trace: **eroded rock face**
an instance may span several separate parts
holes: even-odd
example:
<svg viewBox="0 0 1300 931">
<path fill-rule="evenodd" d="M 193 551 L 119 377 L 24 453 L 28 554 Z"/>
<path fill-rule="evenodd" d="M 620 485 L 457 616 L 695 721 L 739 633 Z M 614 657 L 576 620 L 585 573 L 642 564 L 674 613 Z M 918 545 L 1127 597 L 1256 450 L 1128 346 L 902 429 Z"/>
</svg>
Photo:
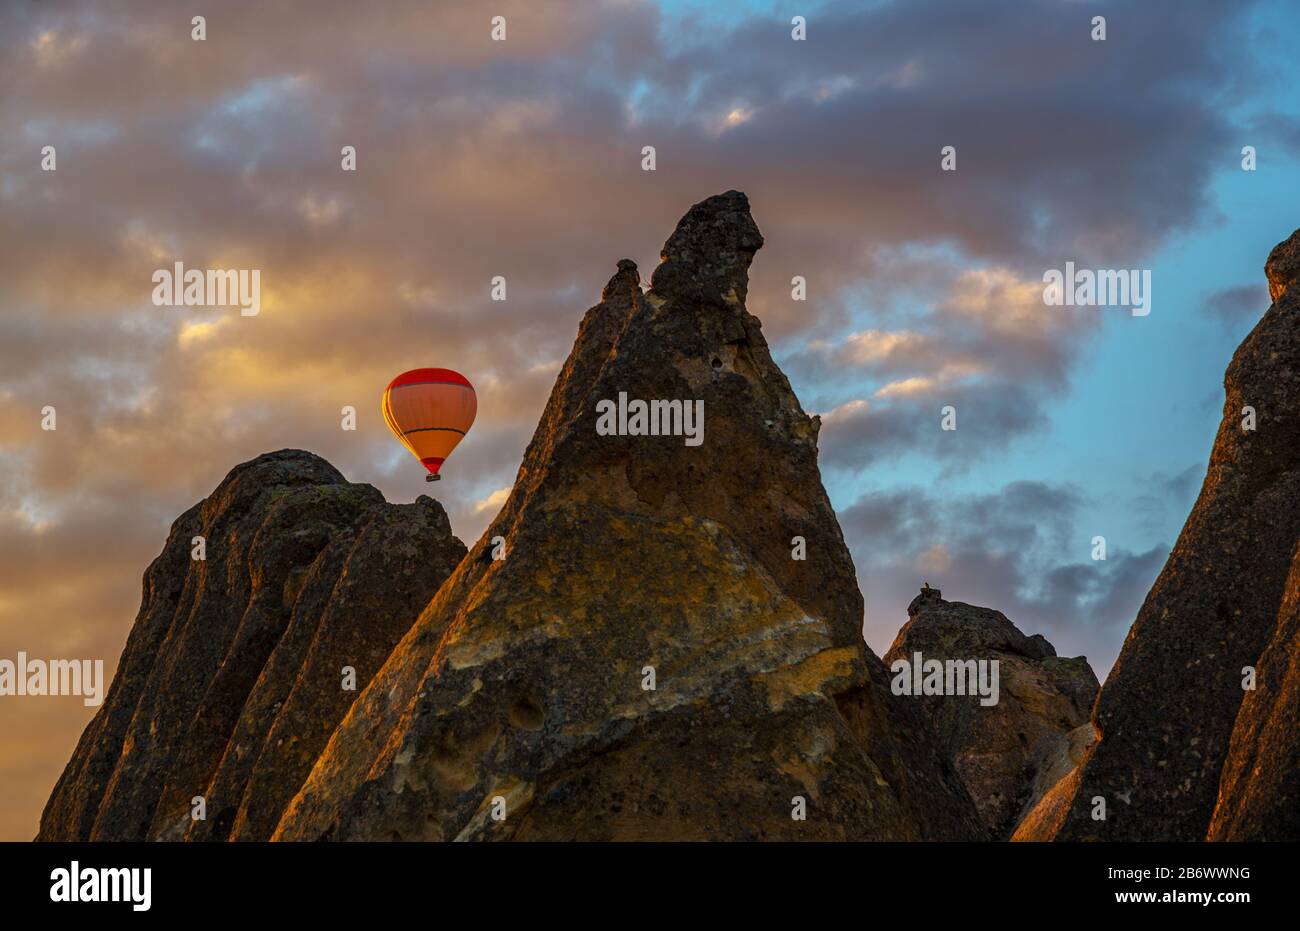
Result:
<svg viewBox="0 0 1300 931">
<path fill-rule="evenodd" d="M 744 309 L 748 266 L 762 239 L 743 194 L 732 191 L 693 206 L 666 244 L 649 293 L 642 294 L 636 265 L 625 259 L 583 321 L 503 509 L 348 713 L 275 832 L 278 839 L 951 839 L 986 837 L 967 793 L 943 758 L 920 708 L 890 696 L 886 671 L 861 640 L 862 602 L 849 556 L 815 462 L 818 419 L 806 415 L 770 355 L 757 320 Z M 704 443 L 689 447 L 682 436 L 598 435 L 598 404 L 628 400 L 704 401 Z M 791 558 L 798 537 L 806 542 L 806 560 Z M 505 559 L 492 558 L 496 537 L 505 539 Z M 806 805 L 806 821 L 791 818 L 798 798 Z"/>
<path fill-rule="evenodd" d="M 412 505 L 389 505 L 372 486 L 349 483 L 325 461 L 304 451 L 282 449 L 237 466 L 209 497 L 177 519 L 162 553 L 145 573 L 143 602 L 104 704 L 89 725 L 44 811 L 38 840 L 132 840 L 189 837 L 265 839 L 342 715 L 464 553 L 440 505 L 425 496 Z M 194 823 L 190 817 L 192 797 L 206 798 L 208 820 Z M 344 665 L 355 667 L 356 691 L 343 690 Z M 194 536 L 205 537 L 206 559 L 191 558 Z"/>
<path fill-rule="evenodd" d="M 943 600 L 940 590 L 925 587 L 908 608 L 909 618 L 884 658 L 887 667 L 902 659 L 914 664 L 918 652 L 924 661 L 998 661 L 998 702 L 983 706 L 978 695 L 923 695 L 901 699 L 918 703 L 933 723 L 943 749 L 972 796 L 983 820 L 997 838 L 1008 838 L 1024 813 L 1068 773 L 1081 754 L 1080 740 L 1090 744 L 1089 716 L 1099 685 L 1085 657 L 1061 658 L 1042 635 L 1027 637 L 999 611 Z"/>
<path fill-rule="evenodd" d="M 1207 836 L 1208 840 L 1246 841 L 1300 841 L 1300 554 L 1294 555 L 1273 634 L 1257 664 L 1257 687 L 1247 693 L 1234 725 L 1213 814 Z"/>
<path fill-rule="evenodd" d="M 1300 272 L 1300 229 L 1291 235 L 1291 237 L 1275 246 L 1266 261 L 1265 272 L 1269 287 L 1270 298 L 1275 304 L 1287 292 Z"/>
<path fill-rule="evenodd" d="M 1095 722 L 1101 739 L 1082 765 L 1072 797 L 1055 816 L 1035 818 L 1042 828 L 1030 838 L 1129 840 L 1300 839 L 1300 729 L 1300 670 L 1297 658 L 1297 545 L 1300 540 L 1300 328 L 1300 296 L 1293 284 L 1300 232 L 1275 248 L 1265 267 L 1274 303 L 1235 353 L 1225 376 L 1226 402 L 1202 491 L 1171 555 L 1143 605 L 1096 706 Z M 1107 819 L 1093 820 L 1093 797 L 1107 800 Z M 1246 666 L 1257 670 L 1257 689 L 1243 690 Z M 1255 412 L 1255 430 L 1242 429 L 1247 406 Z"/>
<path fill-rule="evenodd" d="M 1275 624 L 1256 664 L 1256 689 L 1247 691 L 1235 720 L 1208 834 L 1208 840 L 1300 841 L 1300 539 L 1293 538 L 1287 573 L 1281 589 Z M 1260 342 L 1245 365 L 1267 353 L 1281 383 L 1277 388 L 1290 406 L 1264 428 L 1276 431 L 1275 443 L 1291 442 L 1291 458 L 1275 459 L 1273 449 L 1260 455 L 1259 481 L 1276 481 L 1280 493 L 1296 488 L 1296 444 L 1300 442 L 1300 350 L 1296 347 L 1300 340 L 1300 294 L 1292 287 L 1300 266 L 1300 230 L 1272 251 L 1265 269 L 1275 303 L 1242 348 L 1259 336 Z M 1258 620 L 1267 628 L 1267 613 Z"/>
</svg>

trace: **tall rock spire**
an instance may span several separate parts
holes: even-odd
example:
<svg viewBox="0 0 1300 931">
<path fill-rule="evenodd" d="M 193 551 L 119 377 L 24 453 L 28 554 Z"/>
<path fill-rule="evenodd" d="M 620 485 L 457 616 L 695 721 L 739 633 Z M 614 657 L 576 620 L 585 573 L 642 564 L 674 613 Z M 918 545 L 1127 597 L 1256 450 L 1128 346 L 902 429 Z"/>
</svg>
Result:
<svg viewBox="0 0 1300 931">
<path fill-rule="evenodd" d="M 775 838 L 915 839 L 985 837 L 969 796 L 944 760 L 918 707 L 890 695 L 884 667 L 861 640 L 862 604 L 849 555 L 817 470 L 817 420 L 805 414 L 768 350 L 757 319 L 744 310 L 749 262 L 763 242 L 743 193 L 729 192 L 694 205 L 667 241 L 649 293 L 642 295 L 635 266 L 625 259 L 583 321 L 502 511 L 395 650 L 382 671 L 349 713 L 275 832 L 281 839 L 742 839 Z M 663 430 L 601 429 L 600 412 L 635 402 L 660 402 L 660 412 L 702 405 L 702 442 L 693 446 L 666 415 Z"/>
<path fill-rule="evenodd" d="M 1300 293 L 1292 286 L 1298 267 L 1299 231 L 1272 251 L 1265 269 L 1274 302 L 1235 353 L 1225 375 L 1226 401 L 1202 490 L 1172 552 L 1138 614 L 1121 653 L 1100 694 L 1093 717 L 1101 739 L 1075 773 L 1052 790 L 1017 833 L 1017 839 L 1109 840 L 1300 839 L 1300 669 L 1296 647 L 1300 561 Z M 1106 801 L 1106 818 L 1094 817 L 1099 797 Z"/>
<path fill-rule="evenodd" d="M 280 450 L 236 466 L 211 495 L 176 520 L 162 552 L 145 573 L 143 602 L 104 704 L 85 730 L 42 815 L 38 840 L 266 839 L 340 719 L 427 601 L 465 553 L 440 505 L 426 496 L 409 505 L 389 505 L 373 486 L 349 483 L 323 459 L 302 450 Z M 356 690 L 343 688 L 343 666 L 354 669 Z M 204 798 L 203 819 L 195 820 L 193 798 Z M 194 557 L 197 537 L 203 538 L 202 559 Z"/>
</svg>

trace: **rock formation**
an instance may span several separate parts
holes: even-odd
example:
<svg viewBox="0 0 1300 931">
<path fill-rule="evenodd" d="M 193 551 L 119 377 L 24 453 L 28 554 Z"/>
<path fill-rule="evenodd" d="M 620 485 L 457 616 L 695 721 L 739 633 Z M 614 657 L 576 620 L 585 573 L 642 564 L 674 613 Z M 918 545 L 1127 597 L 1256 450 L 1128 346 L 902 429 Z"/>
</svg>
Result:
<svg viewBox="0 0 1300 931">
<path fill-rule="evenodd" d="M 143 602 L 105 702 L 84 733 L 42 816 L 39 840 L 230 839 L 986 839 L 1049 840 L 1300 840 L 1300 318 L 1300 232 L 1276 248 L 1265 266 L 1274 303 L 1235 354 L 1226 376 L 1227 403 L 1200 497 L 1087 719 L 1098 683 L 1083 659 L 1060 659 L 1042 636 L 1026 637 L 1000 613 L 921 593 L 887 658 L 999 660 L 1000 703 L 892 695 L 889 672 L 861 640 L 862 595 L 817 469 L 818 418 L 805 415 L 745 304 L 748 266 L 763 242 L 743 194 L 732 191 L 695 204 L 666 243 L 649 292 L 625 259 L 583 321 L 503 509 L 468 556 L 432 499 L 394 506 L 310 453 L 284 449 L 236 467 L 210 496 L 181 516 L 145 577 Z M 1106 820 L 1093 820 L 1096 797 L 1106 800 Z M 196 796 L 207 806 L 204 820 L 191 819 Z"/>
<path fill-rule="evenodd" d="M 890 695 L 887 672 L 861 639 L 863 603 L 838 524 L 820 481 L 816 460 L 817 418 L 805 415 L 745 304 L 748 266 L 763 241 L 743 194 L 732 191 L 693 206 L 666 243 L 649 292 L 643 294 L 635 264 L 625 259 L 584 318 L 503 509 L 353 705 L 275 831 L 278 839 L 972 839 L 986 836 L 969 796 L 941 754 L 919 706 Z M 598 419 L 622 402 L 703 403 L 704 442 L 690 446 L 679 431 L 597 431 Z"/>
<path fill-rule="evenodd" d="M 1165 566 L 1140 611 L 1094 711 L 1100 740 L 1071 779 L 1048 795 L 1017 834 L 1017 839 L 1192 840 L 1300 840 L 1300 652 L 1297 648 L 1297 599 L 1300 586 L 1300 313 L 1300 294 L 1293 285 L 1300 266 L 1300 231 L 1274 249 L 1265 266 L 1273 304 L 1237 350 L 1225 375 L 1226 402 L 1201 493 Z M 1091 817 L 1097 796 L 1106 800 L 1106 820 Z M 1246 689 L 1247 667 L 1255 669 L 1255 689 Z"/>
<path fill-rule="evenodd" d="M 189 837 L 266 839 L 342 716 L 422 608 L 465 553 L 440 505 L 425 496 L 411 505 L 389 505 L 372 486 L 348 483 L 330 464 L 307 452 L 283 449 L 235 467 L 214 492 L 175 521 L 162 552 L 145 573 L 143 602 L 105 702 L 87 728 L 43 812 L 38 840 L 133 840 Z M 190 805 L 196 795 L 206 800 L 206 821 L 192 821 Z M 344 690 L 344 665 L 355 669 L 355 691 Z M 195 538 L 202 536 L 203 559 L 195 559 Z"/>
<path fill-rule="evenodd" d="M 1300 841 L 1300 535 L 1293 533 L 1287 550 L 1278 554 L 1287 565 L 1272 632 L 1256 663 L 1256 688 L 1246 691 L 1234 725 L 1208 835 L 1209 840 Z M 1256 483 L 1272 485 L 1267 500 L 1291 511 L 1290 528 L 1297 529 L 1295 498 L 1282 498 L 1300 485 L 1300 323 L 1300 291 L 1293 288 L 1300 266 L 1300 234 L 1299 230 L 1272 251 L 1265 266 L 1274 305 L 1237 353 L 1244 368 L 1263 367 L 1277 381 L 1264 399 L 1265 419 L 1256 432 L 1268 430 L 1274 434 L 1254 451 Z M 1253 392 L 1240 392 L 1243 402 L 1262 409 Z M 1260 620 L 1267 630 L 1270 619 L 1266 612 Z"/>
<path fill-rule="evenodd" d="M 901 659 L 911 663 L 919 653 L 925 661 L 999 661 L 999 691 L 997 704 L 984 706 L 976 695 L 921 695 L 906 699 L 919 703 L 933 723 L 943 750 L 969 791 L 983 819 L 996 837 L 1007 838 L 1024 813 L 1072 769 L 1079 755 L 1091 742 L 1090 712 L 1100 686 L 1085 657 L 1061 658 L 1042 635 L 1027 637 L 999 611 L 943 600 L 940 590 L 926 586 L 908 607 L 909 619 L 883 659 L 888 667 Z"/>
</svg>

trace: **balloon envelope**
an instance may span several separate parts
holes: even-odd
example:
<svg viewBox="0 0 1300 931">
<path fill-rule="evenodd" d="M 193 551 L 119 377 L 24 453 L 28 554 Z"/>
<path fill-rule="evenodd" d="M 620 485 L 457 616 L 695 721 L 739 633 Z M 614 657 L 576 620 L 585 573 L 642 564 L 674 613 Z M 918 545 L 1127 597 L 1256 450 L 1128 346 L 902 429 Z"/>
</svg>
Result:
<svg viewBox="0 0 1300 931">
<path fill-rule="evenodd" d="M 408 371 L 394 378 L 386 388 L 382 402 L 384 418 L 390 429 L 407 448 L 435 476 L 445 460 L 467 433 L 475 419 L 477 407 L 476 394 L 470 382 L 457 372 L 448 369 L 425 368 Z"/>
</svg>

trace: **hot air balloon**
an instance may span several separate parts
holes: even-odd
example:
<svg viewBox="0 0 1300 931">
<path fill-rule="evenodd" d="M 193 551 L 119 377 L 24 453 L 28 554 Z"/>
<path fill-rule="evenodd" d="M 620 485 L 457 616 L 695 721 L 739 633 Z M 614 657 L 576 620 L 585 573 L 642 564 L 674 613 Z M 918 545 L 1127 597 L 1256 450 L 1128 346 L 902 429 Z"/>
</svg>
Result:
<svg viewBox="0 0 1300 931">
<path fill-rule="evenodd" d="M 439 368 L 422 368 L 405 372 L 392 380 L 384 391 L 382 409 L 386 424 L 408 450 L 429 470 L 425 481 L 440 480 L 439 470 L 446 459 L 468 432 L 476 416 L 477 404 L 475 391 L 467 379 L 455 371 Z"/>
</svg>

